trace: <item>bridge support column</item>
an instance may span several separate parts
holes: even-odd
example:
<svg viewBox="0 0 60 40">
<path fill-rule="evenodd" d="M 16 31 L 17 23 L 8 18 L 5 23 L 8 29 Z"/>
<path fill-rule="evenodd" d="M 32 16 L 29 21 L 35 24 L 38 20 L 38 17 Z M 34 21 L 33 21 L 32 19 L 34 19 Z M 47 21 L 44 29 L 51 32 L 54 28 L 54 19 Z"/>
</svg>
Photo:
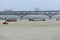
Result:
<svg viewBox="0 0 60 40">
<path fill-rule="evenodd" d="M 22 20 L 24 16 L 20 16 L 21 18 Z"/>
<path fill-rule="evenodd" d="M 52 16 L 49 16 L 49 20 L 51 20 Z"/>
</svg>

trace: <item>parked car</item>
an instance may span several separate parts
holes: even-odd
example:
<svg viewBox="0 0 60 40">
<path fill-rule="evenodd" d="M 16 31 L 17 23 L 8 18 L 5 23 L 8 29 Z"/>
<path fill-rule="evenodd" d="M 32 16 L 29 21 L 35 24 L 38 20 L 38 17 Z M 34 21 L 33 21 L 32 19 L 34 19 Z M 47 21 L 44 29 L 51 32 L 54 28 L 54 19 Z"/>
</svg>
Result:
<svg viewBox="0 0 60 40">
<path fill-rule="evenodd" d="M 13 19 L 10 19 L 5 21 L 9 22 L 17 22 L 17 20 Z"/>
<path fill-rule="evenodd" d="M 56 19 L 56 20 L 60 20 L 60 19 Z"/>
<path fill-rule="evenodd" d="M 29 21 L 45 21 L 45 19 L 29 19 Z"/>
</svg>

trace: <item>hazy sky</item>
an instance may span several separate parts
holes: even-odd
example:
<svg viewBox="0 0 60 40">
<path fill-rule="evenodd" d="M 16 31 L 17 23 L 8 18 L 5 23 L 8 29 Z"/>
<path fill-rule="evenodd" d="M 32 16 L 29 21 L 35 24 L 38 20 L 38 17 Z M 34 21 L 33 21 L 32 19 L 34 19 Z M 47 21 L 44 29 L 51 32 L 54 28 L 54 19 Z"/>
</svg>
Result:
<svg viewBox="0 0 60 40">
<path fill-rule="evenodd" d="M 36 7 L 39 7 L 41 11 L 42 10 L 60 10 L 60 0 L 0 0 L 0 10 L 8 9 L 19 10 L 35 10 Z"/>
</svg>

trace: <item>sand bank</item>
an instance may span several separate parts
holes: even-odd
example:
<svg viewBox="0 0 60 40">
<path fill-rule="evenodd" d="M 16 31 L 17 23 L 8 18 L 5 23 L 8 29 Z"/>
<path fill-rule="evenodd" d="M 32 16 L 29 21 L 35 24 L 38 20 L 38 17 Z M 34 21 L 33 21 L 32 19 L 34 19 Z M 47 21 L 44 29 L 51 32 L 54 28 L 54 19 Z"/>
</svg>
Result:
<svg viewBox="0 0 60 40">
<path fill-rule="evenodd" d="M 34 26 L 34 27 L 47 26 L 60 26 L 60 21 L 53 20 L 41 21 L 33 21 L 23 20 L 19 20 L 16 22 L 8 22 L 9 24 L 8 25 L 4 25 L 1 23 L 5 20 L 0 20 L 0 26 L 25 26 L 23 27 L 27 26 L 31 26 L 29 27 Z"/>
</svg>

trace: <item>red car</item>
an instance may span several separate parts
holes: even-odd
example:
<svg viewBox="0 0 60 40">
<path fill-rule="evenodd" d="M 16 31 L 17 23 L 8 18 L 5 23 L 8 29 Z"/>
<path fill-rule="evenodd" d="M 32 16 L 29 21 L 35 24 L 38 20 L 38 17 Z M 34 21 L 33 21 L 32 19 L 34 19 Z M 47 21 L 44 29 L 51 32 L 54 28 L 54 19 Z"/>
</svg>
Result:
<svg viewBox="0 0 60 40">
<path fill-rule="evenodd" d="M 8 24 L 6 20 L 5 22 L 2 23 L 4 24 Z"/>
<path fill-rule="evenodd" d="M 6 21 L 8 22 L 17 22 L 17 20 L 11 19 L 9 20 Z"/>
</svg>

